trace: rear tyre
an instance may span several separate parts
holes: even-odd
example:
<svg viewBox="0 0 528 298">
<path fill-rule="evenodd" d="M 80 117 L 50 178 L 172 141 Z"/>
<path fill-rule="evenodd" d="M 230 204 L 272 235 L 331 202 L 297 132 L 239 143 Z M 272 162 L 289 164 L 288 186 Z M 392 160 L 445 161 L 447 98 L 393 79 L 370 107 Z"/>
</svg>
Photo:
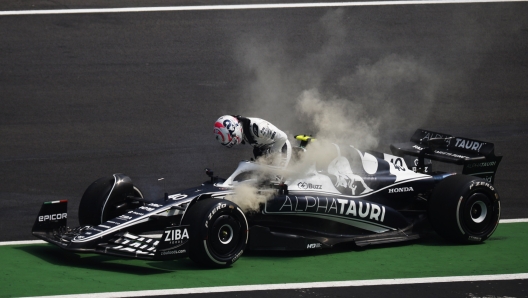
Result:
<svg viewBox="0 0 528 298">
<path fill-rule="evenodd" d="M 494 187 L 484 179 L 462 175 L 455 175 L 447 178 L 440 182 L 435 188 L 429 201 L 429 206 L 428 213 L 431 224 L 436 232 L 448 240 L 460 243 L 479 243 L 489 238 L 495 230 L 498 224 L 500 217 L 500 199 L 498 194 Z"/>
<path fill-rule="evenodd" d="M 210 267 L 227 267 L 236 262 L 243 253 L 248 239 L 248 224 L 245 216 L 241 209 L 234 203 L 230 201 L 211 198 L 196 202 L 186 212 L 182 220 L 182 225 L 189 225 L 189 255 L 190 259 L 200 264 Z"/>
<path fill-rule="evenodd" d="M 108 220 L 116 217 L 144 205 L 144 203 L 130 198 L 143 198 L 143 194 L 138 188 L 134 186 L 130 178 L 122 174 L 115 174 L 111 177 L 104 177 L 97 180 L 90 185 L 84 193 L 81 199 L 78 212 L 79 222 L 81 226 L 88 225 L 93 226 L 98 225 Z"/>
</svg>

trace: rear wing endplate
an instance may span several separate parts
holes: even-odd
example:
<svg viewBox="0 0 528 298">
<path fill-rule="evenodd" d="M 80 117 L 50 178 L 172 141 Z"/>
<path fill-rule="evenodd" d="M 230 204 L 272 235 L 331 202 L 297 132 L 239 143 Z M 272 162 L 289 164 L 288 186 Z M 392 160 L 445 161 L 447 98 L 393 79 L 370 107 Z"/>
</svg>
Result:
<svg viewBox="0 0 528 298">
<path fill-rule="evenodd" d="M 394 144 L 390 145 L 392 153 L 399 156 L 409 155 L 418 157 L 419 161 L 418 171 L 423 164 L 425 158 L 442 162 L 463 165 L 462 174 L 470 175 L 480 177 L 485 179 L 489 182 L 493 184 L 496 171 L 503 156 L 496 156 L 494 152 L 494 144 L 487 142 L 444 134 L 426 130 L 418 129 L 411 138 L 410 142 Z"/>
</svg>

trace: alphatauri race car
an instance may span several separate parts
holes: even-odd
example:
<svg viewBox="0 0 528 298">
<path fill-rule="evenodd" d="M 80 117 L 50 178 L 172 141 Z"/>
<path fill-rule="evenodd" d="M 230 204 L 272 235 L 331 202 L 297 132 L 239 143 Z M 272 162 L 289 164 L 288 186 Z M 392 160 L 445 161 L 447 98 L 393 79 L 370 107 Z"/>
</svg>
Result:
<svg viewBox="0 0 528 298">
<path fill-rule="evenodd" d="M 67 200 L 47 202 L 43 204 L 32 229 L 33 235 L 68 251 L 96 253 L 152 260 L 167 260 L 188 257 L 201 264 L 211 267 L 226 267 L 237 261 L 246 250 L 307 250 L 329 248 L 341 243 L 351 243 L 360 246 L 415 240 L 425 235 L 423 227 L 429 227 L 448 240 L 460 243 L 480 243 L 490 237 L 498 225 L 500 214 L 500 199 L 493 183 L 496 171 L 502 157 L 494 155 L 494 145 L 490 143 L 418 129 L 409 142 L 391 145 L 392 155 L 371 151 L 362 152 L 354 147 L 328 143 L 323 159 L 317 160 L 302 170 L 283 169 L 251 161 L 242 161 L 232 175 L 225 179 L 214 176 L 211 170 L 206 169 L 209 179 L 202 184 L 155 200 L 144 198 L 142 193 L 127 176 L 120 174 L 98 179 L 89 186 L 82 197 L 78 213 L 80 227 L 67 228 Z M 243 209 L 237 189 L 248 185 L 256 190 L 255 195 L 266 197 L 252 210 Z M 316 142 L 310 136 L 299 135 L 300 145 L 295 148 L 296 156 L 306 154 Z M 433 171 L 433 161 L 462 165 L 462 173 Z"/>
</svg>

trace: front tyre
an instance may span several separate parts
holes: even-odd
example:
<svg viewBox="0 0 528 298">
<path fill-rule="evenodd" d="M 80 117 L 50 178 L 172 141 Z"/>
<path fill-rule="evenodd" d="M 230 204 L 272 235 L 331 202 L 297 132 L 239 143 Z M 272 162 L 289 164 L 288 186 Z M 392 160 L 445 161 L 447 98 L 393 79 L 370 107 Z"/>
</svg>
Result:
<svg viewBox="0 0 528 298">
<path fill-rule="evenodd" d="M 189 207 L 185 213 L 182 221 L 182 225 L 189 225 L 189 255 L 190 259 L 196 262 L 209 267 L 227 267 L 234 263 L 242 254 L 248 241 L 248 224 L 245 216 L 241 209 L 234 203 L 230 201 L 210 198 L 199 201 Z"/>
<path fill-rule="evenodd" d="M 144 203 L 133 198 L 143 199 L 143 195 L 139 189 L 134 185 L 129 177 L 122 174 L 115 174 L 111 177 L 105 177 L 97 180 L 90 185 L 84 193 L 81 199 L 78 212 L 79 222 L 81 226 L 87 225 L 96 226 L 108 220 L 119 216 L 129 211 L 144 205 Z"/>
<path fill-rule="evenodd" d="M 500 217 L 500 199 L 498 194 L 494 187 L 484 179 L 462 175 L 455 175 L 447 178 L 440 182 L 435 188 L 429 201 L 429 207 L 428 212 L 430 221 L 435 231 L 443 237 L 449 240 L 460 243 L 477 243 L 482 242 L 490 237 L 497 227 Z"/>
</svg>

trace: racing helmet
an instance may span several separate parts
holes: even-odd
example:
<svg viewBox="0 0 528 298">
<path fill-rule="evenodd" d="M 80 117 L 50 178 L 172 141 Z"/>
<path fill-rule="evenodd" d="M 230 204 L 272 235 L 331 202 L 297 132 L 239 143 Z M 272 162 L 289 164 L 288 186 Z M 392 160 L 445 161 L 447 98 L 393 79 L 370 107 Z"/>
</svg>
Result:
<svg viewBox="0 0 528 298">
<path fill-rule="evenodd" d="M 217 119 L 214 126 L 214 133 L 217 140 L 223 145 L 229 148 L 242 142 L 242 126 L 239 122 L 237 118 L 229 115 L 224 115 Z"/>
</svg>

